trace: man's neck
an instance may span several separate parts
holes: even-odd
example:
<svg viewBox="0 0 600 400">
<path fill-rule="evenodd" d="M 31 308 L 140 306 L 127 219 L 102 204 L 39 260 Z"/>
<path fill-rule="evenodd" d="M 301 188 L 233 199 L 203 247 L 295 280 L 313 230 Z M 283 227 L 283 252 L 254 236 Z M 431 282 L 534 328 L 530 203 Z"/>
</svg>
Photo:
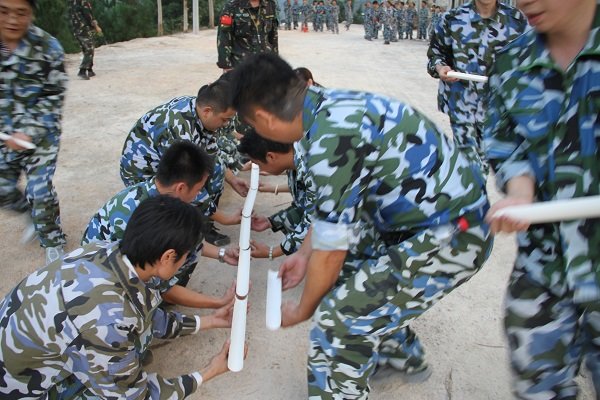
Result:
<svg viewBox="0 0 600 400">
<path fill-rule="evenodd" d="M 20 41 L 21 40 L 12 40 L 10 41 L 0 37 L 0 40 L 4 46 L 6 48 L 12 52 L 14 52 L 18 46 Z"/>
<path fill-rule="evenodd" d="M 547 33 L 547 37 L 548 47 L 553 58 L 558 65 L 565 71 L 571 63 L 582 49 L 587 41 L 591 31 L 596 12 L 597 5 L 595 0 L 588 0 L 572 7 L 570 14 L 561 19 L 561 25 L 552 31 Z"/>
<path fill-rule="evenodd" d="M 493 16 L 496 12 L 497 8 L 497 3 L 495 2 L 488 4 L 483 4 L 479 1 L 475 1 L 475 7 L 479 15 L 483 18 L 489 18 Z"/>
</svg>

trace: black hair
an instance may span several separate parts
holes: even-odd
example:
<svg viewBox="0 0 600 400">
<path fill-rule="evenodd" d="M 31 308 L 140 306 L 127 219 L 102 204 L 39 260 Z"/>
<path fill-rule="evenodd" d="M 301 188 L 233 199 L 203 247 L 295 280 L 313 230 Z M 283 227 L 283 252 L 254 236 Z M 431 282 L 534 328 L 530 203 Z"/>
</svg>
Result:
<svg viewBox="0 0 600 400">
<path fill-rule="evenodd" d="M 203 86 L 199 89 L 196 100 L 196 104 L 201 107 L 208 106 L 212 107 L 215 112 L 223 112 L 232 107 L 232 103 L 229 78 L 230 73 L 226 73 L 214 82 Z"/>
<path fill-rule="evenodd" d="M 292 144 L 286 143 L 286 144 L 274 141 L 264 138 L 257 133 L 254 129 L 250 129 L 242 138 L 238 147 L 239 152 L 246 155 L 250 158 L 264 162 L 267 162 L 266 156 L 268 152 L 271 152 L 283 154 L 288 153 L 292 148 Z"/>
<path fill-rule="evenodd" d="M 166 195 L 161 195 L 147 198 L 136 208 L 128 222 L 120 246 L 121 252 L 126 255 L 133 265 L 144 269 L 145 265 L 154 265 L 166 251 L 172 249 L 177 253 L 177 261 L 185 254 L 195 248 L 203 238 L 203 217 L 199 209 L 176 198 Z"/>
<path fill-rule="evenodd" d="M 287 62 L 274 53 L 263 53 L 249 56 L 237 67 L 232 72 L 232 93 L 234 107 L 242 118 L 246 118 L 255 107 L 260 107 L 285 121 L 291 121 L 301 112 L 307 88 L 306 82 L 299 78 Z"/>
<path fill-rule="evenodd" d="M 36 1 L 38 0 L 25 0 L 29 3 L 33 10 L 36 10 L 36 5 L 37 7 Z"/>
<path fill-rule="evenodd" d="M 298 77 L 302 79 L 303 81 L 308 82 L 309 78 L 313 82 L 312 85 L 314 86 L 321 87 L 323 86 L 316 82 L 313 76 L 311 71 L 307 68 L 303 67 L 299 67 L 295 69 L 294 70 L 294 71 Z"/>
<path fill-rule="evenodd" d="M 178 182 L 184 182 L 190 187 L 194 186 L 203 179 L 205 175 L 210 175 L 213 169 L 214 161 L 205 151 L 195 144 L 186 140 L 181 140 L 173 143 L 166 151 L 161 158 L 157 170 L 156 179 L 161 185 L 169 186 Z"/>
<path fill-rule="evenodd" d="M 379 4 L 377 0 L 375 0 L 371 3 L 374 5 L 378 4 L 377 5 Z"/>
</svg>

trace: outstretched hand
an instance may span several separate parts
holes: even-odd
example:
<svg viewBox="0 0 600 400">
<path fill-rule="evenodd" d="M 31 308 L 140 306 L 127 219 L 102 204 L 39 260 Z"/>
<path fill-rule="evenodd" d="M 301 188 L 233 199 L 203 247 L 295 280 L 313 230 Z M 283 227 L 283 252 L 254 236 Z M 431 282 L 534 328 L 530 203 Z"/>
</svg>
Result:
<svg viewBox="0 0 600 400">
<path fill-rule="evenodd" d="M 308 258 L 298 252 L 288 257 L 282 264 L 279 271 L 279 275 L 282 279 L 282 289 L 287 290 L 296 287 L 304 278 L 306 274 L 308 263 Z"/>
</svg>

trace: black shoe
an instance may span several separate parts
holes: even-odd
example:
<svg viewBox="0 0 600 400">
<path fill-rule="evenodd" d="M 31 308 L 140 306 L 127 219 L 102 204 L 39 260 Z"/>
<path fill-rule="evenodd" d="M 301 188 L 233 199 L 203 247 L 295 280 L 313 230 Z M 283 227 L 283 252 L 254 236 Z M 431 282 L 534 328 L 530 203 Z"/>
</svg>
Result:
<svg viewBox="0 0 600 400">
<path fill-rule="evenodd" d="M 388 45 L 391 43 L 389 41 L 385 41 L 384 44 L 384 45 Z"/>
<path fill-rule="evenodd" d="M 86 70 L 84 69 L 80 69 L 78 74 L 77 76 L 82 79 L 84 80 L 88 80 L 90 79 L 88 75 Z"/>
<path fill-rule="evenodd" d="M 96 75 L 94 71 L 91 68 L 87 70 L 87 74 L 89 78 L 95 77 Z"/>
<path fill-rule="evenodd" d="M 205 235 L 205 240 L 209 243 L 214 245 L 218 247 L 226 246 L 226 245 L 230 244 L 230 238 L 227 236 L 218 232 L 218 230 L 213 226 L 211 230 Z"/>
</svg>

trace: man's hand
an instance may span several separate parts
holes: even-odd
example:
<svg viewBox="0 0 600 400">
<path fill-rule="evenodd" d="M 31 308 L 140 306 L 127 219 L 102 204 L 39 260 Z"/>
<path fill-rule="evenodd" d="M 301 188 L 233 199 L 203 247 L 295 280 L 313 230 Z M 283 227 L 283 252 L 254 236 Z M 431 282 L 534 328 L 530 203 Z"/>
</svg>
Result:
<svg viewBox="0 0 600 400">
<path fill-rule="evenodd" d="M 491 232 L 495 234 L 500 232 L 511 233 L 518 231 L 524 231 L 528 229 L 530 225 L 529 221 L 516 220 L 506 215 L 495 217 L 494 214 L 500 210 L 509 206 L 517 205 L 530 204 L 533 202 L 527 199 L 515 197 L 507 197 L 495 203 L 488 212 L 485 218 L 486 222 L 490 225 Z"/>
<path fill-rule="evenodd" d="M 204 383 L 215 377 L 229 371 L 228 364 L 228 358 L 230 345 L 230 341 L 228 339 L 224 344 L 221 350 L 217 355 L 213 357 L 209 364 L 200 371 Z M 244 351 L 244 360 L 247 356 L 248 352 L 248 347 L 246 344 Z"/>
<path fill-rule="evenodd" d="M 269 255 L 269 246 L 263 243 L 251 240 L 250 243 L 251 252 L 251 256 L 257 258 L 267 258 Z"/>
<path fill-rule="evenodd" d="M 226 248 L 224 259 L 224 262 L 228 264 L 233 266 L 237 266 L 238 265 L 239 255 L 239 249 L 236 247 L 229 246 L 231 247 Z"/>
<path fill-rule="evenodd" d="M 14 140 L 12 139 L 17 139 L 21 140 L 25 142 L 32 143 L 32 142 L 31 138 L 27 135 L 21 132 L 15 132 L 11 135 L 11 139 L 5 141 L 6 146 L 12 150 L 16 151 L 20 151 L 28 149 L 27 148 L 20 145 Z"/>
<path fill-rule="evenodd" d="M 224 307 L 233 302 L 235 297 L 236 283 L 235 279 L 232 284 L 225 293 L 220 299 L 220 304 L 221 304 L 219 308 Z"/>
<path fill-rule="evenodd" d="M 272 227 L 271 223 L 268 218 L 269 217 L 263 216 L 252 216 L 251 223 L 251 230 L 258 232 L 261 232 Z"/>
<path fill-rule="evenodd" d="M 229 185 L 242 197 L 246 197 L 250 187 L 249 183 L 243 179 L 237 177 L 233 177 L 228 180 Z"/>
<path fill-rule="evenodd" d="M 222 307 L 216 310 L 211 314 L 207 316 L 202 318 L 202 322 L 201 327 L 205 329 L 218 328 L 230 328 L 232 323 L 233 310 L 234 306 L 234 298 L 229 303 Z"/>
<path fill-rule="evenodd" d="M 439 64 L 435 67 L 441 80 L 445 82 L 454 82 L 458 81 L 458 78 L 449 77 L 447 74 L 449 73 L 447 72 L 453 71 L 451 67 L 444 65 Z"/>
<path fill-rule="evenodd" d="M 279 275 L 282 279 L 282 289 L 287 290 L 296 287 L 305 277 L 308 264 L 308 257 L 298 252 L 286 258 L 280 268 Z"/>
</svg>

